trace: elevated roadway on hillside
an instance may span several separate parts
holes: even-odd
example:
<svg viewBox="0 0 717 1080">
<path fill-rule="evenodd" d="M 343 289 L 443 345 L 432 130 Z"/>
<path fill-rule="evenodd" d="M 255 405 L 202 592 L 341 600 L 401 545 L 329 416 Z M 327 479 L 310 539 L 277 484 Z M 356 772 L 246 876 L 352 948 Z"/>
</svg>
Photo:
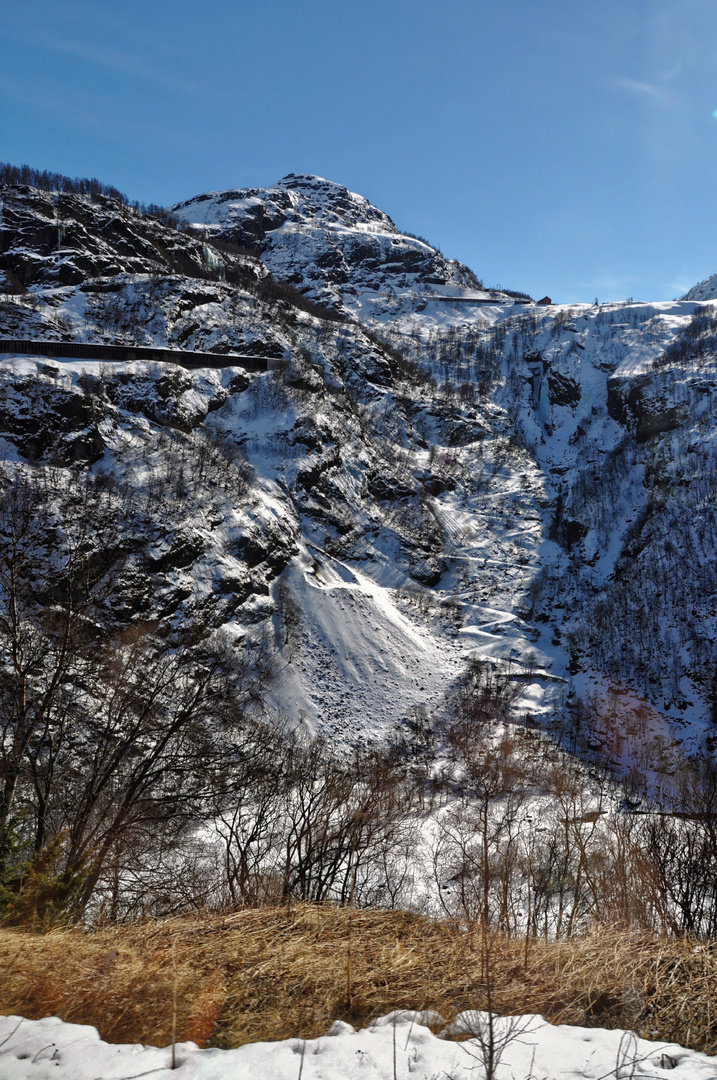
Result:
<svg viewBox="0 0 717 1080">
<path fill-rule="evenodd" d="M 0 354 L 10 354 L 47 357 L 53 359 L 68 359 L 101 362 L 120 362 L 143 361 L 175 364 L 189 369 L 210 368 L 241 367 L 250 371 L 267 371 L 271 364 L 280 361 L 281 357 L 269 357 L 262 355 L 203 352 L 130 345 L 113 345 L 102 343 L 94 343 L 0 338 Z"/>
</svg>

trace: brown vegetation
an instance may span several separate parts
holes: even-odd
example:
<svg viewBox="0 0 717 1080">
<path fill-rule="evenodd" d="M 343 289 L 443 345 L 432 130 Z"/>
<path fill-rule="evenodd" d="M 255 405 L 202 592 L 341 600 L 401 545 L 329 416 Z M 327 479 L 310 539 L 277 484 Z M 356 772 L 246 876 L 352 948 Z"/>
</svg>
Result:
<svg viewBox="0 0 717 1080">
<path fill-rule="evenodd" d="M 386 912 L 312 905 L 243 910 L 230 915 L 107 927 L 90 933 L 78 927 L 41 935 L 10 929 L 0 930 L 0 1012 L 36 1018 L 55 1013 L 67 1021 L 94 1024 L 105 1039 L 166 1045 L 171 1039 L 175 943 L 179 1039 L 230 1047 L 253 1041 L 318 1036 L 337 1017 L 361 1026 L 394 1008 L 434 1008 L 449 1020 L 460 1010 L 485 1006 L 486 981 L 480 958 L 485 955 L 479 934 L 398 911 Z M 717 950 L 706 943 L 598 929 L 586 937 L 560 941 L 526 940 L 517 937 L 493 936 L 490 949 L 493 1008 L 502 1014 L 540 1013 L 552 1022 L 630 1028 L 645 1038 L 673 1041 L 712 1053 L 717 1052 L 717 1024 L 711 1010 L 711 991 L 717 976 Z"/>
</svg>

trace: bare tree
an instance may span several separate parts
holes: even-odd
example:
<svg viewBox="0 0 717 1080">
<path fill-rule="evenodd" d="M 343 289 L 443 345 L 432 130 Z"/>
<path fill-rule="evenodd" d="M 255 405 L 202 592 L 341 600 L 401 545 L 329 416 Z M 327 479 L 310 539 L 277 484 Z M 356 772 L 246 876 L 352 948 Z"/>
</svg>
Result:
<svg viewBox="0 0 717 1080">
<path fill-rule="evenodd" d="M 39 875 L 46 904 L 60 903 L 77 914 L 85 910 L 109 866 L 121 864 L 122 852 L 137 851 L 149 836 L 153 845 L 159 833 L 174 839 L 202 818 L 215 770 L 233 750 L 241 724 L 246 673 L 234 655 L 199 626 L 186 626 L 184 636 L 159 634 L 157 624 L 116 625 L 122 605 L 122 550 L 117 543 L 117 522 L 108 494 L 90 478 L 57 472 L 6 477 L 0 504 L 0 884 L 11 907 L 38 903 Z"/>
</svg>

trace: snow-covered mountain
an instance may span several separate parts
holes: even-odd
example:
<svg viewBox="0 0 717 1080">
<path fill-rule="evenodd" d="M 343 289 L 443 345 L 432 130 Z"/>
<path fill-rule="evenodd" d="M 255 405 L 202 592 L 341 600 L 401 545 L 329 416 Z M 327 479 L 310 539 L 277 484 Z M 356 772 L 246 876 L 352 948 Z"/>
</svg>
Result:
<svg viewBox="0 0 717 1080">
<path fill-rule="evenodd" d="M 275 277 L 290 284 L 318 302 L 347 314 L 361 315 L 378 302 L 401 291 L 411 290 L 416 296 L 414 303 L 421 303 L 420 293 L 443 295 L 466 292 L 479 298 L 498 294 L 485 290 L 470 269 L 453 260 L 448 260 L 422 238 L 401 233 L 389 217 L 358 194 L 317 176 L 289 174 L 269 189 L 254 188 L 207 193 L 176 205 L 171 210 L 200 234 L 239 246 L 259 256 Z"/>
<path fill-rule="evenodd" d="M 290 175 L 273 187 L 204 194 L 172 208 L 186 225 L 181 231 L 111 200 L 5 186 L 0 227 L 5 294 L 0 304 L 1 337 L 161 345 L 227 355 L 226 368 L 201 371 L 137 362 L 115 364 L 19 357 L 2 361 L 0 417 L 7 461 L 77 465 L 144 494 L 143 518 L 128 518 L 115 494 L 117 521 L 128 537 L 128 619 L 200 620 L 219 628 L 264 664 L 262 706 L 348 741 L 383 736 L 420 712 L 437 711 L 470 657 L 514 686 L 512 714 L 554 728 L 575 748 L 599 747 L 624 765 L 673 745 L 708 730 L 716 697 L 717 645 L 714 468 L 717 317 L 702 295 L 673 303 L 538 307 L 515 295 L 485 291 L 471 271 L 396 228 L 389 217 L 347 189 L 316 177 Z M 272 358 L 267 373 L 247 373 L 232 354 Z"/>
</svg>

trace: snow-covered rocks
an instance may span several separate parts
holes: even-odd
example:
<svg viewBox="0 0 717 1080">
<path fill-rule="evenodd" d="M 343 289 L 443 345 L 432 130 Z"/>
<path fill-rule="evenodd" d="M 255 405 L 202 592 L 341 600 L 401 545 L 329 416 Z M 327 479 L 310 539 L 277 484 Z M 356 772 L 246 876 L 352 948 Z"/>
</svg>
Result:
<svg viewBox="0 0 717 1080">
<path fill-rule="evenodd" d="M 457 291 L 472 290 L 485 296 L 474 274 L 464 265 L 446 259 L 424 240 L 400 232 L 391 219 L 364 198 L 340 185 L 316 176 L 290 174 L 268 189 L 253 188 L 206 193 L 172 207 L 177 216 L 213 237 L 246 248 L 261 256 L 264 263 L 278 280 L 285 281 L 320 303 L 352 315 L 359 312 L 370 296 L 402 289 L 440 293 L 445 285 Z"/>
<path fill-rule="evenodd" d="M 220 255 L 207 249 L 200 239 L 186 235 L 111 198 L 42 191 L 32 187 L 4 185 L 0 201 L 0 245 L 4 291 L 13 293 L 33 285 L 52 286 L 80 285 L 84 282 L 111 279 L 119 274 L 174 273 L 194 278 L 236 277 L 253 272 L 251 266 L 233 254 Z M 218 274 L 217 258 L 222 267 Z"/>
<path fill-rule="evenodd" d="M 690 288 L 681 298 L 681 300 L 702 302 L 717 299 L 717 274 L 713 274 Z"/>
</svg>

